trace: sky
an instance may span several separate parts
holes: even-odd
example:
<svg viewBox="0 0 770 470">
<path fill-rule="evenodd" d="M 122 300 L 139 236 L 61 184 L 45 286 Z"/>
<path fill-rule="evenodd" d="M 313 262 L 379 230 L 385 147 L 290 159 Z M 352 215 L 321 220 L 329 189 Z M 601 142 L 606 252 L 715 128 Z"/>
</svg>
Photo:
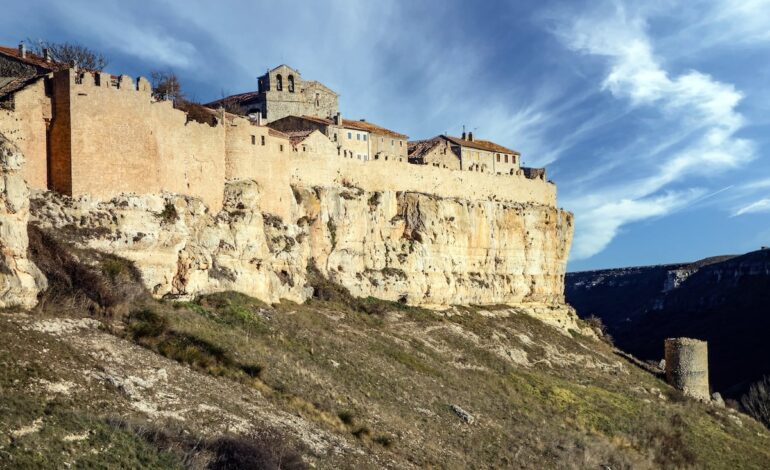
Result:
<svg viewBox="0 0 770 470">
<path fill-rule="evenodd" d="M 546 166 L 549 178 L 557 184 L 559 205 L 575 214 L 575 235 L 568 267 L 570 271 L 691 261 L 708 256 L 745 253 L 770 242 L 770 0 L 608 1 L 542 1 L 362 0 L 227 1 L 157 0 L 152 2 L 11 0 L 0 18 L 0 44 L 15 46 L 22 40 L 71 41 L 103 52 L 109 58 L 108 72 L 147 77 L 152 70 L 176 72 L 190 98 L 203 102 L 256 88 L 256 77 L 283 62 L 301 71 L 303 78 L 318 80 L 338 92 L 343 117 L 368 120 L 421 140 L 442 133 L 460 135 L 464 126 L 478 136 L 520 151 L 525 166 Z"/>
</svg>

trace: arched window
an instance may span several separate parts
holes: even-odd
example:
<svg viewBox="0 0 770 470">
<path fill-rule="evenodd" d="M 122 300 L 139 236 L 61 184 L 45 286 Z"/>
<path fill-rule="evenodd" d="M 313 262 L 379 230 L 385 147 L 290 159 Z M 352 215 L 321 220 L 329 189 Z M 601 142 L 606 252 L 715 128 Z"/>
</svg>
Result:
<svg viewBox="0 0 770 470">
<path fill-rule="evenodd" d="M 293 75 L 289 75 L 288 78 L 288 91 L 292 93 L 294 93 L 295 89 L 294 79 Z"/>
<path fill-rule="evenodd" d="M 278 74 L 276 77 L 277 82 L 276 89 L 277 91 L 281 91 L 283 90 L 283 86 L 282 75 Z"/>
</svg>

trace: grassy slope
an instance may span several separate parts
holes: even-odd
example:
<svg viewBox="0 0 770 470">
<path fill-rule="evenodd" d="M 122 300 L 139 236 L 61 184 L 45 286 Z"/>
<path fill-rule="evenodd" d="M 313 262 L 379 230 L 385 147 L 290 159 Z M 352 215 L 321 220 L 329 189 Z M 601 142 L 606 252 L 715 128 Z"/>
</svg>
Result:
<svg viewBox="0 0 770 470">
<path fill-rule="evenodd" d="M 199 372 L 174 376 L 174 387 L 211 405 L 222 405 L 215 390 L 204 396 L 204 379 L 246 395 L 227 400 L 230 407 L 255 400 L 260 407 L 300 418 L 312 424 L 310 434 L 331 433 L 343 441 L 348 450 L 323 454 L 304 449 L 305 458 L 320 467 L 436 467 L 579 468 L 609 465 L 613 468 L 763 468 L 770 460 L 768 432 L 748 417 L 685 399 L 654 376 L 623 359 L 607 344 L 577 335 L 568 336 L 529 317 L 503 309 L 492 312 L 463 307 L 440 313 L 369 299 L 352 299 L 336 286 L 319 285 L 319 298 L 302 306 L 287 302 L 273 307 L 235 293 L 211 295 L 192 303 L 159 302 L 136 298 L 131 305 L 106 309 L 114 312 L 131 311 L 129 316 L 101 317 L 107 331 L 173 359 Z M 148 418 L 127 405 L 125 396 L 110 387 L 84 386 L 77 400 L 43 392 L 29 393 L 31 383 L 84 382 L 82 377 L 72 376 L 73 365 L 88 363 L 98 370 L 101 359 L 76 344 L 77 335 L 66 341 L 19 326 L 19 322 L 0 317 L 0 390 L 4 396 L 0 411 L 0 462 L 14 461 L 14 468 L 49 462 L 121 466 L 174 466 L 185 462 L 185 439 L 172 446 L 109 423 L 115 415 L 137 421 Z M 106 289 L 130 282 L 110 259 L 96 259 L 91 270 L 110 278 L 96 283 Z M 209 423 L 191 416 L 183 422 L 153 420 L 154 426 L 183 427 L 182 435 L 212 437 L 203 431 Z M 11 434 L 43 417 L 43 429 L 20 436 Z M 473 425 L 462 421 L 450 406 L 457 405 L 475 417 Z M 51 301 L 39 316 L 65 315 Z M 66 315 L 77 315 L 77 303 L 70 303 Z M 139 368 L 149 358 L 134 352 Z M 88 431 L 88 439 L 72 439 Z"/>
</svg>

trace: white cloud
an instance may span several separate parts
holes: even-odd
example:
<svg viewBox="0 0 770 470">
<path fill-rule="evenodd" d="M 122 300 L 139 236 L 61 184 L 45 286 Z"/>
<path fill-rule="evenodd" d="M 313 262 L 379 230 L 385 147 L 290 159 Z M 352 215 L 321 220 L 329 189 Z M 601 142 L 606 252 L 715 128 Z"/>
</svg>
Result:
<svg viewBox="0 0 770 470">
<path fill-rule="evenodd" d="M 764 198 L 759 200 L 738 209 L 732 216 L 738 216 L 753 213 L 770 212 L 770 198 Z"/>
<path fill-rule="evenodd" d="M 702 191 L 693 190 L 686 192 L 673 192 L 649 198 L 609 200 L 598 204 L 589 204 L 585 207 L 578 210 L 579 217 L 575 220 L 575 237 L 572 255 L 573 259 L 583 259 L 591 256 L 603 250 L 615 237 L 623 226 L 629 223 L 666 215 L 687 205 L 702 195 Z"/>
<path fill-rule="evenodd" d="M 608 91 L 616 98 L 627 101 L 632 108 L 659 112 L 660 127 L 656 129 L 662 139 L 671 141 L 656 154 L 626 155 L 626 162 L 640 171 L 634 176 L 625 179 L 622 184 L 607 184 L 608 175 L 602 173 L 603 185 L 590 181 L 592 196 L 580 195 L 569 198 L 567 206 L 575 210 L 577 231 L 572 259 L 587 258 L 603 250 L 626 224 L 671 213 L 684 207 L 701 192 L 659 194 L 673 184 L 687 184 L 689 178 L 695 176 L 715 176 L 729 169 L 739 167 L 754 158 L 753 142 L 736 137 L 735 133 L 745 125 L 745 119 L 736 109 L 743 96 L 733 85 L 721 82 L 707 74 L 693 70 L 675 76 L 664 68 L 665 61 L 654 54 L 653 41 L 647 31 L 648 12 L 630 9 L 619 2 L 576 16 L 557 15 L 556 33 L 567 47 L 579 53 L 606 58 L 609 68 L 600 88 Z M 644 166 L 634 166 L 634 160 L 646 162 Z M 680 148 L 673 150 L 668 145 L 678 143 Z"/>
</svg>

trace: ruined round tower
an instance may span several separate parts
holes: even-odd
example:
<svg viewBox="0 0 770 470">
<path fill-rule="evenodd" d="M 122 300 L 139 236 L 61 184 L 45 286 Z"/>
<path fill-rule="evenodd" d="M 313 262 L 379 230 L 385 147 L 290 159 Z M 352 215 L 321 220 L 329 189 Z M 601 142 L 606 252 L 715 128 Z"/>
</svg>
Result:
<svg viewBox="0 0 770 470">
<path fill-rule="evenodd" d="M 689 338 L 670 338 L 665 340 L 665 368 L 667 382 L 688 396 L 701 400 L 708 401 L 710 397 L 709 392 L 708 363 L 707 342 Z"/>
</svg>

